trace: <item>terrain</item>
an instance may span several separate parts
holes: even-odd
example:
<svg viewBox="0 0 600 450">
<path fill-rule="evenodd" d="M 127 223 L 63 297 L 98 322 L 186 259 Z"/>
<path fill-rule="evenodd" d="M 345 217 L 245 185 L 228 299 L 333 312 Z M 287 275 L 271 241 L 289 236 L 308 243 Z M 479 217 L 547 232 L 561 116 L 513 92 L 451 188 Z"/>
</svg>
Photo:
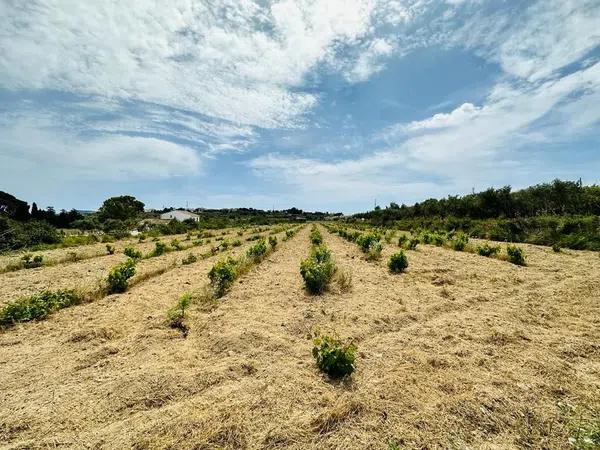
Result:
<svg viewBox="0 0 600 450">
<path fill-rule="evenodd" d="M 556 253 L 549 248 L 524 244 L 528 263 L 524 268 L 504 261 L 427 245 L 406 252 L 410 265 L 403 274 L 389 274 L 386 264 L 397 245 L 385 244 L 380 261 L 366 261 L 358 247 L 319 227 L 338 267 L 352 274 L 352 288 L 345 293 L 334 287 L 320 296 L 307 294 L 298 268 L 310 252 L 307 225 L 233 284 L 229 292 L 214 303 L 196 302 L 188 309 L 188 338 L 166 325 L 165 313 L 185 291 L 204 286 L 209 269 L 225 255 L 217 254 L 189 265 L 177 265 L 132 286 L 128 291 L 58 311 L 45 320 L 20 324 L 0 331 L 0 447 L 5 448 L 291 448 L 295 449 L 496 448 L 568 448 L 580 421 L 592 417 L 600 406 L 600 262 L 595 252 L 568 250 Z M 2 274 L 1 303 L 43 288 L 59 288 L 91 283 L 124 255 L 115 255 Z M 355 373 L 337 382 L 320 373 L 311 354 L 314 331 L 334 333 L 358 347 Z M 182 258 L 182 251 L 142 262 L 169 265 L 169 259 Z M 241 255 L 251 243 L 227 250 L 226 254 Z"/>
</svg>

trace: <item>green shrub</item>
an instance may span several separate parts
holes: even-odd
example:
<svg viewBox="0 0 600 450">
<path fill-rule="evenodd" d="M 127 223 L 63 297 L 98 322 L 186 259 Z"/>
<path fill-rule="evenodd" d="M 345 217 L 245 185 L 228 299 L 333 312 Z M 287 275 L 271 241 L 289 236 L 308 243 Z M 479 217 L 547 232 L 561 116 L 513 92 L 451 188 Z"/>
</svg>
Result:
<svg viewBox="0 0 600 450">
<path fill-rule="evenodd" d="M 182 249 L 180 242 L 176 239 L 172 239 L 170 245 L 174 250 L 178 251 Z"/>
<path fill-rule="evenodd" d="M 523 249 L 519 247 L 511 245 L 508 245 L 506 250 L 507 250 L 508 261 L 512 263 L 517 265 L 524 266 L 525 264 L 525 254 Z"/>
<path fill-rule="evenodd" d="M 115 253 L 115 249 L 114 246 L 110 245 L 111 244 L 106 244 L 106 246 L 107 254 L 112 255 Z"/>
<path fill-rule="evenodd" d="M 168 322 L 170 327 L 178 329 L 182 332 L 183 336 L 186 337 L 189 331 L 189 327 L 184 322 L 186 311 L 193 299 L 192 295 L 189 293 L 184 293 L 178 300 L 176 305 L 167 312 L 167 316 Z"/>
<path fill-rule="evenodd" d="M 135 267 L 136 261 L 133 259 L 128 259 L 127 261 L 113 268 L 110 272 L 107 279 L 107 289 L 109 294 L 125 292 L 129 284 L 129 280 L 135 273 Z"/>
<path fill-rule="evenodd" d="M 211 269 L 208 276 L 216 298 L 222 297 L 230 287 L 237 276 L 237 262 L 232 258 L 227 258 L 216 263 Z"/>
<path fill-rule="evenodd" d="M 407 249 L 410 250 L 415 250 L 420 242 L 421 241 L 417 238 L 413 238 L 409 240 L 406 246 Z"/>
<path fill-rule="evenodd" d="M 0 309 L 0 326 L 7 326 L 17 322 L 23 322 L 42 319 L 46 317 L 56 310 L 70 306 L 79 303 L 83 302 L 83 297 L 79 294 L 72 290 L 62 290 L 57 292 L 46 291 L 8 303 Z"/>
<path fill-rule="evenodd" d="M 369 253 L 372 247 L 378 243 L 379 243 L 381 236 L 377 233 L 364 233 L 366 234 L 359 235 L 356 241 L 359 246 L 364 253 Z"/>
<path fill-rule="evenodd" d="M 319 257 L 313 256 L 310 257 L 301 262 L 300 271 L 302 277 L 305 283 L 307 290 L 312 294 L 321 294 L 327 289 L 336 271 L 335 265 L 331 259 L 328 251 L 325 253 L 320 253 Z"/>
<path fill-rule="evenodd" d="M 375 260 L 379 260 L 381 257 L 382 250 L 383 248 L 381 242 L 375 242 L 370 248 L 366 255 L 366 259 L 370 261 Z"/>
<path fill-rule="evenodd" d="M 255 262 L 261 261 L 265 255 L 267 251 L 267 247 L 266 240 L 262 239 L 247 250 L 247 256 Z"/>
<path fill-rule="evenodd" d="M 155 248 L 151 253 L 151 257 L 156 257 L 165 254 L 167 251 L 167 246 L 163 242 L 157 241 L 155 244 Z"/>
<path fill-rule="evenodd" d="M 476 250 L 479 255 L 489 257 L 493 256 L 499 253 L 500 251 L 500 247 L 498 246 L 491 246 L 487 243 L 477 246 Z"/>
<path fill-rule="evenodd" d="M 552 246 L 552 250 L 557 253 L 559 253 L 561 252 L 561 248 L 559 244 L 558 243 L 554 243 Z"/>
<path fill-rule="evenodd" d="M 269 243 L 272 248 L 275 248 L 278 242 L 277 237 L 275 236 L 269 236 Z"/>
<path fill-rule="evenodd" d="M 25 254 L 21 259 L 24 267 L 27 268 L 34 268 L 42 266 L 44 264 L 42 255 L 36 255 L 34 256 L 30 254 Z"/>
<path fill-rule="evenodd" d="M 195 263 L 198 259 L 195 255 L 190 253 L 187 257 L 183 258 L 182 263 L 182 264 L 187 265 Z"/>
<path fill-rule="evenodd" d="M 395 273 L 399 273 L 403 271 L 408 267 L 408 260 L 406 256 L 402 250 L 398 252 L 393 254 L 390 258 L 388 265 L 390 272 Z"/>
<path fill-rule="evenodd" d="M 322 235 L 316 226 L 314 226 L 311 230 L 310 236 L 310 240 L 313 245 L 320 245 L 323 241 Z"/>
<path fill-rule="evenodd" d="M 146 240 L 146 236 L 142 234 L 138 236 L 138 242 L 141 243 L 145 241 Z"/>
<path fill-rule="evenodd" d="M 357 348 L 353 343 L 345 344 L 338 339 L 330 336 L 318 336 L 313 340 L 314 345 L 312 353 L 320 370 L 333 378 L 342 378 L 351 375 L 355 368 L 355 355 Z"/>
<path fill-rule="evenodd" d="M 288 239 L 294 236 L 294 231 L 292 230 L 286 230 L 285 234 Z"/>
<path fill-rule="evenodd" d="M 450 244 L 451 248 L 457 251 L 464 251 L 465 248 L 469 240 L 468 236 L 466 234 L 462 233 L 458 233 L 450 242 Z"/>
<path fill-rule="evenodd" d="M 389 244 L 390 243 L 391 243 L 393 238 L 395 234 L 395 231 L 393 230 L 389 230 L 385 232 L 384 237 L 385 242 Z"/>
<path fill-rule="evenodd" d="M 398 242 L 398 246 L 402 248 L 406 248 L 406 246 L 409 240 L 408 236 L 405 234 L 401 234 L 399 237 Z"/>
<path fill-rule="evenodd" d="M 232 242 L 232 246 L 234 247 L 238 247 L 242 245 L 242 244 L 241 240 L 237 239 Z"/>
<path fill-rule="evenodd" d="M 141 251 L 138 251 L 131 247 L 126 247 L 124 250 L 124 254 L 130 258 L 134 260 L 142 259 L 142 255 Z"/>
<path fill-rule="evenodd" d="M 314 259 L 319 263 L 323 263 L 331 260 L 331 253 L 325 245 L 312 246 L 310 257 Z"/>
<path fill-rule="evenodd" d="M 224 251 L 228 249 L 231 245 L 231 243 L 226 239 L 224 239 L 219 246 L 222 251 Z"/>
</svg>

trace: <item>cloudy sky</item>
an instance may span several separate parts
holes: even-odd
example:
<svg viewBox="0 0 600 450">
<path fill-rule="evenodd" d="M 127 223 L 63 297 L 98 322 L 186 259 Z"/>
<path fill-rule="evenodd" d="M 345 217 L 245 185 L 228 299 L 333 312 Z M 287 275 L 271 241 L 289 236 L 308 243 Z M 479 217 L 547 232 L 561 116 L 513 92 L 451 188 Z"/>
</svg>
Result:
<svg viewBox="0 0 600 450">
<path fill-rule="evenodd" d="M 404 203 L 509 184 L 516 188 L 558 178 L 600 183 L 600 0 L 573 0 L 445 0 L 182 0 L 160 1 L 0 0 L 0 188 L 39 205 L 94 210 L 107 196 L 131 193 L 152 207 L 175 206 L 290 208 L 352 212 L 393 201 Z"/>
</svg>

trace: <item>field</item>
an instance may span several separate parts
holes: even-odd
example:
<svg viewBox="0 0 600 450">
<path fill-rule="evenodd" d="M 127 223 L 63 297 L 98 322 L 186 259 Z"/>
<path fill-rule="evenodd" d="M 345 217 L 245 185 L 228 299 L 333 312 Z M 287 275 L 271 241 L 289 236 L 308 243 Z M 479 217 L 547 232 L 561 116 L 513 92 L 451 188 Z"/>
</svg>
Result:
<svg viewBox="0 0 600 450">
<path fill-rule="evenodd" d="M 321 449 L 480 448 L 484 449 L 593 448 L 600 433 L 600 260 L 597 252 L 566 250 L 523 244 L 528 265 L 520 266 L 501 260 L 424 244 L 406 252 L 410 266 L 401 274 L 391 274 L 386 267 L 390 256 L 398 250 L 397 237 L 383 246 L 381 259 L 368 262 L 358 246 L 318 226 L 340 272 L 352 274 L 351 288 L 341 290 L 335 283 L 320 296 L 306 292 L 299 265 L 309 254 L 311 225 L 306 225 L 284 242 L 285 230 L 274 230 L 279 240 L 275 249 L 236 280 L 228 291 L 215 301 L 198 295 L 185 314 L 187 337 L 167 324 L 166 313 L 185 292 L 203 289 L 213 264 L 228 255 L 238 257 L 254 244 L 252 231 L 225 230 L 229 240 L 240 238 L 242 245 L 210 253 L 216 241 L 140 261 L 130 287 L 124 293 L 108 295 L 54 312 L 44 320 L 16 324 L 0 331 L 0 447 L 5 448 L 150 448 L 215 449 L 264 448 Z M 121 247 L 113 254 L 0 274 L 0 306 L 43 289 L 87 288 L 99 283 L 113 266 L 125 260 Z M 319 371 L 312 356 L 312 337 L 315 332 L 334 334 L 357 346 L 356 369 L 350 377 L 334 381 Z M 178 262 L 189 253 L 208 253 L 195 263 L 184 265 Z M 145 252 L 152 250 L 153 242 L 134 244 Z M 70 249 L 52 251 L 57 260 Z M 12 261 L 4 258 L 0 269 Z"/>
</svg>

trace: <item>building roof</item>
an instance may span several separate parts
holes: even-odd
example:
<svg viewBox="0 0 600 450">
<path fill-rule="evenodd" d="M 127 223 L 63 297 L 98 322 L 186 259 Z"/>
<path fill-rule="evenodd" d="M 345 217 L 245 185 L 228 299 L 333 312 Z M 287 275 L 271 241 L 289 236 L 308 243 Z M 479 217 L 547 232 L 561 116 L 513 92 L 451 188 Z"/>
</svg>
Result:
<svg viewBox="0 0 600 450">
<path fill-rule="evenodd" d="M 200 217 L 200 216 L 194 213 L 187 211 L 188 210 L 176 209 L 178 210 L 174 210 L 166 212 L 160 215 L 168 214 L 179 213 L 179 214 L 187 216 L 191 218 Z"/>
</svg>

